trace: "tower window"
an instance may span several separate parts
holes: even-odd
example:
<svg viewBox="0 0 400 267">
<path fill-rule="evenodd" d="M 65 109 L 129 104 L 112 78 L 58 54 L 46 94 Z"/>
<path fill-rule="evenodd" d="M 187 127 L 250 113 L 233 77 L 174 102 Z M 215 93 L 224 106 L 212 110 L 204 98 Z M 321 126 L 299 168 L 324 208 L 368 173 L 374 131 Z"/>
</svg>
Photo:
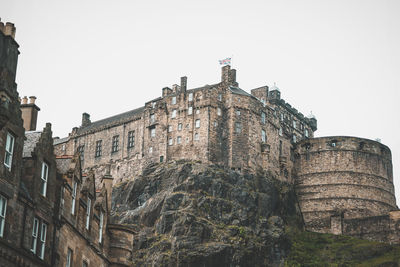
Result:
<svg viewBox="0 0 400 267">
<path fill-rule="evenodd" d="M 182 123 L 179 123 L 178 126 L 178 131 L 181 131 L 182 129 Z"/>
<path fill-rule="evenodd" d="M 309 138 L 307 137 L 309 137 L 309 133 L 308 129 L 305 129 L 304 132 L 305 137 Z"/>
<path fill-rule="evenodd" d="M 188 100 L 189 101 L 193 101 L 193 93 L 189 93 Z"/>
<path fill-rule="evenodd" d="M 177 112 L 175 108 L 172 112 L 171 117 L 172 118 L 176 118 L 176 114 Z"/>
<path fill-rule="evenodd" d="M 194 138 L 194 140 L 198 141 L 199 139 L 199 134 L 197 133 L 195 133 Z"/>
<path fill-rule="evenodd" d="M 77 183 L 75 180 L 73 183 L 72 201 L 71 208 L 71 214 L 74 215 L 75 211 L 76 200 L 77 192 Z"/>
<path fill-rule="evenodd" d="M 176 103 L 176 96 L 173 96 L 171 102 L 172 105 L 175 105 Z"/>
<path fill-rule="evenodd" d="M 221 108 L 218 107 L 217 110 L 217 115 L 220 116 L 221 116 L 222 113 Z"/>
<path fill-rule="evenodd" d="M 156 129 L 155 128 L 151 128 L 150 131 L 150 137 L 155 137 L 156 135 Z"/>
<path fill-rule="evenodd" d="M 220 94 L 222 93 L 218 94 L 218 101 L 222 101 L 222 94 Z"/>
<path fill-rule="evenodd" d="M 155 114 L 151 114 L 150 117 L 150 123 L 154 123 L 155 121 Z"/>
<path fill-rule="evenodd" d="M 89 230 L 90 224 L 91 207 L 91 201 L 90 197 L 88 197 L 87 202 L 86 217 L 86 229 Z"/>
<path fill-rule="evenodd" d="M 197 119 L 195 122 L 195 126 L 196 128 L 200 128 L 200 119 Z"/>
<path fill-rule="evenodd" d="M 177 139 L 177 144 L 181 144 L 181 140 L 182 140 L 181 136 L 178 136 Z"/>
<path fill-rule="evenodd" d="M 193 112 L 193 107 L 191 106 L 189 107 L 188 108 L 188 115 L 191 115 Z"/>
<path fill-rule="evenodd" d="M 171 138 L 169 138 L 168 143 L 169 146 L 172 146 L 173 144 L 173 139 Z"/>
<path fill-rule="evenodd" d="M 200 109 L 198 107 L 196 110 L 196 114 L 200 114 Z"/>
<path fill-rule="evenodd" d="M 236 111 L 236 115 L 239 116 L 241 115 L 241 112 L 238 108 Z"/>
</svg>

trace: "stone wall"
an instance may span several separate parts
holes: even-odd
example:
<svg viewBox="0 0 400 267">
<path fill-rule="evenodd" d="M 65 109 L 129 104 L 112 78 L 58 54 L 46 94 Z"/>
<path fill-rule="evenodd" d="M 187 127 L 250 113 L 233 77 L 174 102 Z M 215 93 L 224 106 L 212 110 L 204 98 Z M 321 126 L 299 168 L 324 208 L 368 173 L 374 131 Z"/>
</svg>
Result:
<svg viewBox="0 0 400 267">
<path fill-rule="evenodd" d="M 297 144 L 296 153 L 296 187 L 301 209 L 303 214 L 307 229 L 319 232 L 330 232 L 330 217 L 342 213 L 345 219 L 385 215 L 397 209 L 395 200 L 392 171 L 391 154 L 389 148 L 378 142 L 354 137 L 325 137 L 305 140 Z"/>
</svg>

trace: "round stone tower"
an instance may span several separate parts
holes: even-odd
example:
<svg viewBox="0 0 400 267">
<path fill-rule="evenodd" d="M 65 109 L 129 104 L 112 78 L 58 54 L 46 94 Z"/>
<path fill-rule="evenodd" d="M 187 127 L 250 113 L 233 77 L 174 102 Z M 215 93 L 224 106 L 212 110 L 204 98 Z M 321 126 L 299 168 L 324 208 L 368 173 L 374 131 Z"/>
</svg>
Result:
<svg viewBox="0 0 400 267">
<path fill-rule="evenodd" d="M 300 207 L 308 230 L 319 232 L 332 232 L 335 227 L 338 218 L 356 218 L 382 215 L 397 209 L 394 191 L 391 155 L 390 148 L 378 142 L 366 139 L 351 137 L 338 136 L 307 139 L 296 144 L 295 160 L 296 186 Z"/>
</svg>

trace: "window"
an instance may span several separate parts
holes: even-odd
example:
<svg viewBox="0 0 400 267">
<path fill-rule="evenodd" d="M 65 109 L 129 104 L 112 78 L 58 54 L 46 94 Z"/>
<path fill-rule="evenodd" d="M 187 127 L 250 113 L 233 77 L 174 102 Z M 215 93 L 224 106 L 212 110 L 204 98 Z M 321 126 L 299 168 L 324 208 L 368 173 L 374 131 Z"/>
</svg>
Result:
<svg viewBox="0 0 400 267">
<path fill-rule="evenodd" d="M 31 246 L 31 250 L 35 255 L 36 253 L 37 241 L 39 225 L 39 220 L 36 218 L 34 218 L 32 232 Z"/>
<path fill-rule="evenodd" d="M 90 219 L 91 205 L 91 200 L 89 196 L 87 201 L 86 216 L 86 229 L 89 230 L 90 223 Z"/>
<path fill-rule="evenodd" d="M 73 216 L 75 212 L 76 197 L 77 195 L 77 182 L 75 181 L 74 180 L 73 185 L 72 198 L 71 213 Z"/>
<path fill-rule="evenodd" d="M 66 263 L 66 267 L 72 267 L 73 255 L 73 251 L 69 248 L 68 247 L 67 256 Z"/>
<path fill-rule="evenodd" d="M 331 140 L 330 146 L 332 147 L 336 147 L 337 143 L 336 139 L 335 141 L 334 139 L 332 142 Z"/>
<path fill-rule="evenodd" d="M 193 93 L 189 93 L 188 101 L 193 101 Z"/>
<path fill-rule="evenodd" d="M 262 112 L 261 115 L 261 121 L 264 125 L 266 121 L 266 116 L 265 112 Z"/>
<path fill-rule="evenodd" d="M 153 148 L 151 147 L 149 147 L 149 153 L 151 154 L 153 152 Z"/>
<path fill-rule="evenodd" d="M 99 243 L 102 243 L 103 227 L 104 219 L 104 215 L 102 211 L 100 211 L 100 216 L 99 221 L 100 219 L 99 226 Z"/>
<path fill-rule="evenodd" d="M 266 134 L 265 130 L 262 130 L 261 132 L 261 136 L 262 142 L 266 142 Z"/>
<path fill-rule="evenodd" d="M 297 136 L 294 134 L 292 138 L 293 143 L 297 142 Z"/>
<path fill-rule="evenodd" d="M 173 96 L 171 102 L 172 105 L 175 105 L 176 103 L 176 96 Z"/>
<path fill-rule="evenodd" d="M 194 140 L 198 141 L 199 139 L 199 134 L 197 133 L 195 133 L 194 138 Z"/>
<path fill-rule="evenodd" d="M 173 125 L 168 125 L 168 132 L 172 132 L 172 128 L 173 130 L 172 126 Z"/>
<path fill-rule="evenodd" d="M 177 139 L 177 144 L 181 144 L 181 140 L 182 140 L 181 136 L 178 136 Z"/>
<path fill-rule="evenodd" d="M 193 112 L 193 107 L 189 106 L 191 107 L 188 107 L 188 115 L 191 115 Z"/>
<path fill-rule="evenodd" d="M 160 163 L 162 163 L 164 159 L 164 156 L 160 156 Z"/>
<path fill-rule="evenodd" d="M 173 139 L 171 138 L 169 138 L 168 143 L 168 145 L 172 146 L 173 144 Z"/>
<path fill-rule="evenodd" d="M 7 203 L 7 199 L 4 197 L 0 195 L 0 237 L 3 237 L 5 224 L 6 211 Z"/>
<path fill-rule="evenodd" d="M 118 151 L 119 149 L 119 136 L 117 135 L 118 136 L 114 136 L 112 139 L 112 153 L 114 153 Z"/>
<path fill-rule="evenodd" d="M 82 266 L 83 267 L 88 267 L 88 263 L 85 261 L 83 261 Z"/>
<path fill-rule="evenodd" d="M 128 149 L 131 148 L 133 148 L 135 145 L 135 138 L 134 131 L 129 131 L 128 134 Z"/>
<path fill-rule="evenodd" d="M 195 126 L 196 128 L 200 128 L 200 119 L 197 119 L 195 122 Z"/>
<path fill-rule="evenodd" d="M 154 109 L 156 106 L 156 102 L 152 102 L 152 108 Z"/>
<path fill-rule="evenodd" d="M 297 128 L 297 123 L 294 119 L 293 122 L 293 128 L 297 129 L 295 128 Z"/>
<path fill-rule="evenodd" d="M 177 112 L 175 108 L 172 112 L 171 117 L 172 118 L 176 118 L 176 114 Z"/>
<path fill-rule="evenodd" d="M 240 122 L 236 122 L 235 125 L 235 133 L 236 133 L 240 134 L 242 130 L 242 126 Z"/>
<path fill-rule="evenodd" d="M 218 122 L 216 121 L 214 121 L 214 127 L 217 127 L 218 126 Z"/>
<path fill-rule="evenodd" d="M 9 133 L 7 133 L 5 150 L 5 154 L 4 165 L 10 170 L 11 170 L 13 153 L 14 146 L 14 142 L 15 140 L 14 136 Z"/>
<path fill-rule="evenodd" d="M 40 259 L 44 259 L 45 249 L 46 238 L 47 230 L 47 224 L 46 224 L 42 222 L 41 225 L 40 237 L 39 242 L 39 250 L 38 254 Z"/>
<path fill-rule="evenodd" d="M 102 140 L 98 140 L 99 141 L 96 141 L 95 156 L 96 157 L 101 157 L 102 153 Z"/>
<path fill-rule="evenodd" d="M 284 119 L 284 114 L 282 113 L 280 113 L 280 120 L 283 121 Z"/>
<path fill-rule="evenodd" d="M 200 114 L 200 109 L 198 107 L 196 110 L 196 114 Z"/>
<path fill-rule="evenodd" d="M 222 101 L 222 94 L 218 94 L 218 101 Z"/>
<path fill-rule="evenodd" d="M 41 177 L 40 194 L 45 197 L 46 195 L 47 188 L 48 174 L 48 166 L 44 161 L 42 164 Z"/>
<path fill-rule="evenodd" d="M 150 117 L 150 123 L 154 123 L 155 121 L 155 114 L 151 114 Z"/>
<path fill-rule="evenodd" d="M 181 131 L 182 129 L 182 123 L 179 123 L 178 126 L 178 131 Z"/>
<path fill-rule="evenodd" d="M 305 137 L 309 138 L 307 137 L 309 137 L 309 133 L 308 129 L 305 129 L 304 133 Z"/>
<path fill-rule="evenodd" d="M 155 137 L 156 135 L 156 129 L 155 128 L 151 128 L 150 131 L 150 137 Z"/>
<path fill-rule="evenodd" d="M 217 115 L 220 116 L 221 116 L 222 113 L 221 108 L 218 107 L 217 110 Z"/>
<path fill-rule="evenodd" d="M 283 132 L 282 128 L 279 128 L 279 136 L 282 136 L 283 134 Z"/>
<path fill-rule="evenodd" d="M 240 110 L 236 110 L 236 115 L 239 116 L 241 115 L 241 111 Z"/>
<path fill-rule="evenodd" d="M 81 164 L 84 160 L 84 145 L 80 145 L 78 148 L 78 153 L 80 153 L 80 156 Z"/>
</svg>

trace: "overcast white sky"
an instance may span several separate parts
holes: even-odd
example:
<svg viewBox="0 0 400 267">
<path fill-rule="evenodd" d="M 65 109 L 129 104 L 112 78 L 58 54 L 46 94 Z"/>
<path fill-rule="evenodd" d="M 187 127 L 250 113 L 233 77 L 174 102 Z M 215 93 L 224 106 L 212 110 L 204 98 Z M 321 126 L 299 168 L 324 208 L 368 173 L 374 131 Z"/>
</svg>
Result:
<svg viewBox="0 0 400 267">
<path fill-rule="evenodd" d="M 374 139 L 379 138 L 392 149 L 395 185 L 398 204 L 400 199 L 400 104 L 400 0 L 350 0 L 242 1 L 228 0 L 178 1 L 78 0 L 61 1 L 55 0 L 0 0 L 0 15 L 3 21 L 15 22 L 20 50 L 17 79 L 19 95 L 35 95 L 40 108 L 38 129 L 44 128 L 45 122 L 51 122 L 55 136 L 65 137 L 74 126 L 80 126 L 82 112 L 89 112 L 93 121 L 142 106 L 147 101 L 160 96 L 162 87 L 178 83 L 181 76 L 188 75 L 188 88 L 220 82 L 220 71 L 218 60 L 233 55 L 233 68 L 237 68 L 237 77 L 240 87 L 246 90 L 276 82 L 284 99 L 306 115 L 312 110 L 319 120 L 316 136 L 345 135 Z"/>
</svg>

